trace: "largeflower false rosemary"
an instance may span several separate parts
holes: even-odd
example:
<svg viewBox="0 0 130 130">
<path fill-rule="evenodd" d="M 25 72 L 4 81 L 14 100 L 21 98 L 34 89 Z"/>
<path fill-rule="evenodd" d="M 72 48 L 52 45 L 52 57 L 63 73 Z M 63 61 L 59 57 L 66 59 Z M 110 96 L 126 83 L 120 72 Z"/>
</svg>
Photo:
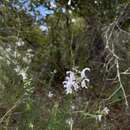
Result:
<svg viewBox="0 0 130 130">
<path fill-rule="evenodd" d="M 78 71 L 78 70 L 75 72 L 71 71 L 67 71 L 66 74 L 65 81 L 63 83 L 65 90 L 66 94 L 72 94 L 74 90 L 75 91 L 76 91 L 80 88 L 88 88 L 88 87 L 90 80 L 90 68 L 85 68 L 81 71 Z M 80 72 L 80 76 L 78 75 Z"/>
<path fill-rule="evenodd" d="M 79 88 L 79 85 L 77 84 L 74 72 L 70 71 L 67 71 L 66 73 L 66 77 L 64 82 L 63 82 L 66 93 L 67 94 L 71 93 L 70 94 L 73 92 L 73 88 L 75 91 Z"/>
</svg>

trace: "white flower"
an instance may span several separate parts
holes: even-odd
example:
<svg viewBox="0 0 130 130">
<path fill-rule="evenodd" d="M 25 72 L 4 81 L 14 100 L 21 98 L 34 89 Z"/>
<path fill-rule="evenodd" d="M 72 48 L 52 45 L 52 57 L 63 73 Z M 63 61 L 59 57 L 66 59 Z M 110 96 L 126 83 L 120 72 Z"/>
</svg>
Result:
<svg viewBox="0 0 130 130">
<path fill-rule="evenodd" d="M 73 91 L 71 86 L 69 86 L 65 88 L 66 90 L 65 89 L 66 93 L 67 94 L 72 94 Z"/>
<path fill-rule="evenodd" d="M 75 105 L 72 105 L 71 108 L 73 111 L 75 109 Z"/>
<path fill-rule="evenodd" d="M 96 4 L 99 3 L 95 0 L 94 3 Z"/>
<path fill-rule="evenodd" d="M 34 126 L 30 121 L 29 126 L 32 130 L 34 127 Z"/>
<path fill-rule="evenodd" d="M 20 70 L 20 66 L 18 64 L 15 69 L 14 67 L 14 70 L 18 73 Z"/>
<path fill-rule="evenodd" d="M 11 48 L 6 48 L 7 53 L 8 52 L 11 52 Z"/>
<path fill-rule="evenodd" d="M 74 19 L 73 17 L 71 21 L 73 22 L 71 23 L 73 23 L 77 22 L 76 21 L 75 17 Z"/>
<path fill-rule="evenodd" d="M 57 70 L 55 68 L 53 72 L 56 73 L 57 73 Z"/>
<path fill-rule="evenodd" d="M 108 108 L 109 107 L 106 107 L 102 110 L 103 114 L 108 115 L 110 111 Z"/>
<path fill-rule="evenodd" d="M 75 92 L 79 87 L 77 83 L 76 84 L 76 79 L 74 74 L 75 73 L 71 71 L 67 71 L 66 74 L 67 75 L 64 82 L 63 82 L 66 93 L 67 94 L 71 94 L 73 91 L 74 88 Z"/>
<path fill-rule="evenodd" d="M 72 14 L 72 11 L 71 10 L 67 11 L 70 13 L 68 14 Z"/>
<path fill-rule="evenodd" d="M 16 45 L 19 47 L 24 45 L 25 44 L 24 41 L 23 42 L 20 38 L 19 41 L 16 42 Z"/>
<path fill-rule="evenodd" d="M 70 94 L 74 92 L 72 91 L 76 91 L 80 88 L 88 88 L 88 86 L 90 81 L 89 77 L 90 79 L 90 68 L 86 68 L 81 71 L 83 72 L 81 72 L 75 67 L 74 66 L 73 71 L 67 71 L 66 74 L 65 81 L 63 83 L 66 93 L 66 94 Z M 81 77 L 78 75 L 81 74 Z"/>
<path fill-rule="evenodd" d="M 54 94 L 50 91 L 49 90 L 48 96 L 49 98 L 53 97 Z"/>
<path fill-rule="evenodd" d="M 55 8 L 57 7 L 55 3 L 53 2 L 55 1 L 51 1 L 50 4 L 50 8 L 54 9 Z"/>
<path fill-rule="evenodd" d="M 71 5 L 71 0 L 69 0 L 68 3 L 68 5 Z"/>
<path fill-rule="evenodd" d="M 32 49 L 27 49 L 28 54 L 29 53 L 33 51 Z"/>
<path fill-rule="evenodd" d="M 84 78 L 87 79 L 85 78 L 89 79 L 90 72 L 90 68 L 84 68 L 81 73 L 81 78 L 84 79 Z"/>
<path fill-rule="evenodd" d="M 96 118 L 97 121 L 101 122 L 102 118 L 102 115 L 97 115 Z"/>
<path fill-rule="evenodd" d="M 88 88 L 88 84 L 90 80 L 88 79 L 83 79 L 81 82 L 81 87 L 84 88 Z"/>
<path fill-rule="evenodd" d="M 22 76 L 23 80 L 27 79 L 27 72 L 26 74 L 27 68 L 26 70 L 22 69 L 18 64 L 15 69 L 14 67 L 14 69 L 17 74 Z"/>
<path fill-rule="evenodd" d="M 23 79 L 23 80 L 27 79 L 27 75 L 25 71 L 23 70 L 22 69 L 19 73 L 19 75 L 21 75 Z"/>
<path fill-rule="evenodd" d="M 72 118 L 70 118 L 66 120 L 66 122 L 68 125 L 72 125 L 74 122 Z"/>
<path fill-rule="evenodd" d="M 44 25 L 39 26 L 40 30 L 43 31 L 47 31 L 48 29 L 48 27 Z"/>
</svg>

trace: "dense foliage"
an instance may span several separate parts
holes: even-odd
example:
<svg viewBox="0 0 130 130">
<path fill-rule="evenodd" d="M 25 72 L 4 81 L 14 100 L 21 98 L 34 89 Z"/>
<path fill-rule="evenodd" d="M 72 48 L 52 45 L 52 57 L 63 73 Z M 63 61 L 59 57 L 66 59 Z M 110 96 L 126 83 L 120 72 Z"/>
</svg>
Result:
<svg viewBox="0 0 130 130">
<path fill-rule="evenodd" d="M 130 75 L 130 3 L 126 0 L 1 0 L 0 3 L 0 130 L 94 130 L 130 130 L 129 120 L 130 121 L 129 111 L 130 111 L 129 105 L 130 101 L 129 97 L 130 89 L 129 73 Z M 90 71 L 89 78 L 84 79 L 83 75 L 85 69 Z M 65 92 L 68 86 L 76 90 Z M 63 83 L 67 84 L 66 87 Z M 75 89 L 75 84 L 77 88 Z"/>
</svg>

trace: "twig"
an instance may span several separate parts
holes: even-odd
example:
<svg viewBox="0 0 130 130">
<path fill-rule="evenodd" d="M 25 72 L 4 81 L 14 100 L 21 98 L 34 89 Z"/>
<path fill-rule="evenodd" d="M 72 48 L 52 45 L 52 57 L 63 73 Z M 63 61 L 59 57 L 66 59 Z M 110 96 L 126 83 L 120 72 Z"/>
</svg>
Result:
<svg viewBox="0 0 130 130">
<path fill-rule="evenodd" d="M 0 118 L 0 125 L 8 115 L 21 103 L 21 99 L 24 97 L 21 98 L 17 101 L 16 102 L 4 115 Z"/>
<path fill-rule="evenodd" d="M 121 78 L 119 67 L 119 62 L 116 58 L 116 65 L 117 71 L 117 75 L 120 86 L 120 88 L 121 88 L 125 99 L 125 103 L 126 107 L 130 107 L 129 106 L 127 98 L 125 91 L 125 90 L 122 83 Z"/>
</svg>

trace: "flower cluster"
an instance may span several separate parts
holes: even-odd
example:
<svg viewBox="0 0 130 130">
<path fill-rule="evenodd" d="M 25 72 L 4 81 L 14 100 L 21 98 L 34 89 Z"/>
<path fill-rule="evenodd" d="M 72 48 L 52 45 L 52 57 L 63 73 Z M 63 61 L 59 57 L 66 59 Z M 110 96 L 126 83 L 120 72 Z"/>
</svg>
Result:
<svg viewBox="0 0 130 130">
<path fill-rule="evenodd" d="M 75 91 L 76 91 L 80 88 L 88 88 L 88 87 L 90 80 L 90 68 L 84 68 L 81 72 L 77 70 L 76 72 L 71 71 L 67 71 L 66 74 L 65 81 L 63 83 L 65 90 L 66 94 L 72 94 L 74 90 Z M 80 76 L 77 75 L 80 73 Z"/>
</svg>

